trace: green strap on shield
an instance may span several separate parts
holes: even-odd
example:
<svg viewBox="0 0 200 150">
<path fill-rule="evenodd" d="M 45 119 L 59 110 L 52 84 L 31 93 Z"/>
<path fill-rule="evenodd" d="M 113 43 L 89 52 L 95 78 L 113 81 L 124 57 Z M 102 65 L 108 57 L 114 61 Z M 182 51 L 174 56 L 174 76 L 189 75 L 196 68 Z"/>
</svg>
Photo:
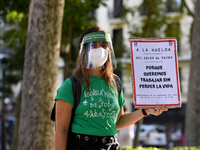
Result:
<svg viewBox="0 0 200 150">
<path fill-rule="evenodd" d="M 111 42 L 111 38 L 109 33 L 101 32 L 91 32 L 93 33 L 86 34 L 83 39 L 83 44 L 94 41 L 104 41 Z"/>
</svg>

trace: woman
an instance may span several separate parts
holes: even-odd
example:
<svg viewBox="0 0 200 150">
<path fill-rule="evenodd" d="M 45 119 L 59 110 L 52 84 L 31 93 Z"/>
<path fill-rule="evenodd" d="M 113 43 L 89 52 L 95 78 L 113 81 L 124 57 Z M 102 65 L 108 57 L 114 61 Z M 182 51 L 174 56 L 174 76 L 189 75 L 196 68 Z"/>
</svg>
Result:
<svg viewBox="0 0 200 150">
<path fill-rule="evenodd" d="M 110 35 L 98 27 L 93 27 L 85 31 L 80 35 L 79 40 L 80 51 L 77 60 L 77 65 L 74 74 L 76 76 L 82 87 L 80 102 L 76 110 L 74 118 L 71 127 L 73 142 L 67 143 L 67 135 L 71 117 L 72 110 L 74 103 L 71 80 L 68 78 L 58 90 L 55 98 L 56 102 L 56 125 L 55 146 L 55 150 L 66 150 L 66 149 L 70 143 L 72 147 L 67 149 L 82 150 L 98 150 L 102 149 L 111 150 L 117 150 L 121 148 L 115 136 L 118 130 L 125 128 L 133 124 L 143 117 L 146 114 L 160 115 L 163 111 L 167 111 L 167 107 L 158 105 L 154 108 L 140 109 L 132 113 L 124 114 L 123 106 L 125 102 L 122 91 L 118 94 L 114 78 L 117 76 L 113 72 L 113 70 L 116 66 Z"/>
</svg>

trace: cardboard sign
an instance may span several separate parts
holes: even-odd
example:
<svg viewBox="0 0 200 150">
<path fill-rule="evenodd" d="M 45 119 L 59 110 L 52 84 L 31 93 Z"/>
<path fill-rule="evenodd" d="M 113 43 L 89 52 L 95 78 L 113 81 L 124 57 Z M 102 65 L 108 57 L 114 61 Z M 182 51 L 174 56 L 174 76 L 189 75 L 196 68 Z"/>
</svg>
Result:
<svg viewBox="0 0 200 150">
<path fill-rule="evenodd" d="M 142 108 L 156 106 L 156 104 L 163 104 L 169 107 L 181 107 L 181 99 L 179 81 L 178 63 L 177 56 L 177 43 L 176 39 L 172 38 L 166 38 L 144 39 L 130 38 L 131 52 L 132 75 L 133 83 L 133 91 L 134 103 L 136 108 Z"/>
</svg>

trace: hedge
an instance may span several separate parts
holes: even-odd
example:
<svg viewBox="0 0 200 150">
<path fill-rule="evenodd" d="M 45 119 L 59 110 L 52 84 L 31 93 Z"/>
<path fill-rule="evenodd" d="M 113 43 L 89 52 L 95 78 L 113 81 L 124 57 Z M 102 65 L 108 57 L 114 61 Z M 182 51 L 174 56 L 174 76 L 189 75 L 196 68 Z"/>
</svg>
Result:
<svg viewBox="0 0 200 150">
<path fill-rule="evenodd" d="M 124 146 L 120 149 L 123 150 L 165 150 L 165 148 L 161 148 L 151 147 L 144 147 L 138 146 L 140 147 L 133 148 L 129 146 Z M 167 150 L 200 150 L 200 147 L 173 147 L 169 149 Z"/>
</svg>

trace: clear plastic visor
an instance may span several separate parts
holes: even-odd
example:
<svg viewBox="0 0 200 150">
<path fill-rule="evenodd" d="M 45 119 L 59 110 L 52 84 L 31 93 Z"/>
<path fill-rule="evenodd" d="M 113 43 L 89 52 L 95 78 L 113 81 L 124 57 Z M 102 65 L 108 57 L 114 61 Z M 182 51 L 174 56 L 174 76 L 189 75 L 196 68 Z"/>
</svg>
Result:
<svg viewBox="0 0 200 150">
<path fill-rule="evenodd" d="M 82 61 L 85 68 L 90 69 L 105 68 L 108 64 L 112 65 L 113 69 L 117 69 L 115 68 L 117 67 L 116 62 L 113 47 L 111 42 L 105 41 L 90 41 L 92 42 L 88 42 L 81 45 L 80 51 L 80 55 L 81 59 L 83 59 Z"/>
</svg>

